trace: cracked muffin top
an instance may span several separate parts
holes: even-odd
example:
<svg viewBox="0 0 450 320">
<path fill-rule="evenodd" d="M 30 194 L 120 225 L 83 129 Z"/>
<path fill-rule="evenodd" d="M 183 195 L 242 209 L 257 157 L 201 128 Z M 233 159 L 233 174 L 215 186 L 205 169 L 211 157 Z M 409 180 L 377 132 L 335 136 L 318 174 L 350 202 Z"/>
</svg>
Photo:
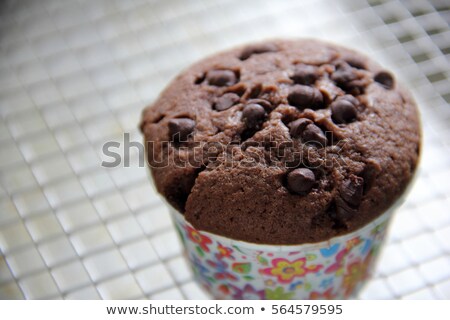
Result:
<svg viewBox="0 0 450 320">
<path fill-rule="evenodd" d="M 141 129 L 145 137 L 147 158 L 157 190 L 196 228 L 233 239 L 262 244 L 297 244 L 318 242 L 356 230 L 379 216 L 399 198 L 411 180 L 417 165 L 420 149 L 420 126 L 417 108 L 410 94 L 397 83 L 391 73 L 361 54 L 339 46 L 314 40 L 277 40 L 233 49 L 202 60 L 179 75 L 142 114 Z"/>
</svg>

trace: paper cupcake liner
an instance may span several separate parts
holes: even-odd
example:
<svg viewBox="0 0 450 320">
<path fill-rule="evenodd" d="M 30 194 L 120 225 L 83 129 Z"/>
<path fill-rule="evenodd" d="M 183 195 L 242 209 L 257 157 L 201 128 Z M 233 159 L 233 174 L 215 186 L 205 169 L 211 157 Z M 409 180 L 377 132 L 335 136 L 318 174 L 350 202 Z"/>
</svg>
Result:
<svg viewBox="0 0 450 320">
<path fill-rule="evenodd" d="M 186 253 L 197 280 L 215 299 L 346 299 L 355 297 L 357 293 L 369 276 L 385 236 L 388 222 L 395 208 L 390 209 L 370 223 L 359 229 L 348 234 L 332 238 L 330 240 L 312 244 L 292 245 L 264 245 L 238 241 L 195 229 L 190 223 L 185 220 L 183 215 L 171 208 L 171 212 L 183 243 L 186 249 Z"/>
</svg>

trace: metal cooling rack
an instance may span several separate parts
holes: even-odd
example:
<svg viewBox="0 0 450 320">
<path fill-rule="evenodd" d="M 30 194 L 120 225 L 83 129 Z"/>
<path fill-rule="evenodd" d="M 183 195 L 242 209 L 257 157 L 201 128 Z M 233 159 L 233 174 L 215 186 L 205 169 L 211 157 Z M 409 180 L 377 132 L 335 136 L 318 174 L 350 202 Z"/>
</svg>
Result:
<svg viewBox="0 0 450 320">
<path fill-rule="evenodd" d="M 272 37 L 315 37 L 338 42 L 365 52 L 391 69 L 411 88 L 421 108 L 425 135 L 421 170 L 415 187 L 396 217 L 374 278 L 361 294 L 361 298 L 398 298 L 441 299 L 450 298 L 450 142 L 450 96 L 449 77 L 450 35 L 448 2 L 404 1 L 269 1 L 207 0 L 139 1 L 64 1 L 54 0 L 32 1 L 5 1 L 0 6 L 0 297 L 8 299 L 140 299 L 200 299 L 209 297 L 193 282 L 191 273 L 181 255 L 181 246 L 165 208 L 148 181 L 145 168 L 138 168 L 138 152 L 131 154 L 131 168 L 104 169 L 100 165 L 102 158 L 101 147 L 105 141 L 122 141 L 123 133 L 130 132 L 132 140 L 141 141 L 137 126 L 141 111 L 182 68 L 210 53 L 241 43 Z"/>
</svg>

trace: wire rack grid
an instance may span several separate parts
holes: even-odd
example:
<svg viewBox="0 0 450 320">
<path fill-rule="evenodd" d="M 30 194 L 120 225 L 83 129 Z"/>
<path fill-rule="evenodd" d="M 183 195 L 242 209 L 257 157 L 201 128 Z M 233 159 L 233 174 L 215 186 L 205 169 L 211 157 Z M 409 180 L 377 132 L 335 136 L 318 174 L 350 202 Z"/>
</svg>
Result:
<svg viewBox="0 0 450 320">
<path fill-rule="evenodd" d="M 139 152 L 132 148 L 130 167 L 106 168 L 100 166 L 103 159 L 102 146 L 107 141 L 123 142 L 123 133 L 130 133 L 132 141 L 141 141 L 137 126 L 142 108 L 150 103 L 171 79 L 182 69 L 206 55 L 237 44 L 273 37 L 315 37 L 338 42 L 365 52 L 394 71 L 399 79 L 413 90 L 422 112 L 424 132 L 423 158 L 417 182 L 405 204 L 395 217 L 387 243 L 373 278 L 361 293 L 360 298 L 396 299 L 401 298 L 450 299 L 450 216 L 447 210 L 450 204 L 450 126 L 449 54 L 450 50 L 449 5 L 435 1 L 293 1 L 225 0 L 119 1 L 68 1 L 45 0 L 41 1 L 3 1 L 0 8 L 0 297 L 7 299 L 205 299 L 209 297 L 193 282 L 193 276 L 182 255 L 182 249 L 165 207 L 148 182 L 145 168 L 139 167 Z"/>
</svg>

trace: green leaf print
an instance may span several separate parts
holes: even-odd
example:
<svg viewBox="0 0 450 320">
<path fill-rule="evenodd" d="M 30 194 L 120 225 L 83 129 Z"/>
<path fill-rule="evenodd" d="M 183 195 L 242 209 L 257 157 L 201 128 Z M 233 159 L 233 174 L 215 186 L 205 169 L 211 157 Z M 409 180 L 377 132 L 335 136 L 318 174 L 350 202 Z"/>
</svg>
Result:
<svg viewBox="0 0 450 320">
<path fill-rule="evenodd" d="M 202 257 L 205 255 L 203 250 L 198 246 L 196 246 L 196 250 L 198 254 Z"/>
<path fill-rule="evenodd" d="M 284 292 L 284 289 L 281 287 L 277 287 L 276 289 L 272 290 L 268 288 L 265 289 L 265 293 L 266 299 L 271 300 L 286 300 L 291 299 L 294 294 L 294 292 Z"/>
<path fill-rule="evenodd" d="M 258 255 L 257 258 L 258 262 L 262 264 L 263 266 L 267 266 L 268 264 L 268 260 L 262 256 L 260 255 Z"/>
<path fill-rule="evenodd" d="M 251 270 L 251 263 L 233 263 L 232 266 L 232 270 L 237 273 L 244 274 L 246 274 L 250 272 Z"/>
</svg>

